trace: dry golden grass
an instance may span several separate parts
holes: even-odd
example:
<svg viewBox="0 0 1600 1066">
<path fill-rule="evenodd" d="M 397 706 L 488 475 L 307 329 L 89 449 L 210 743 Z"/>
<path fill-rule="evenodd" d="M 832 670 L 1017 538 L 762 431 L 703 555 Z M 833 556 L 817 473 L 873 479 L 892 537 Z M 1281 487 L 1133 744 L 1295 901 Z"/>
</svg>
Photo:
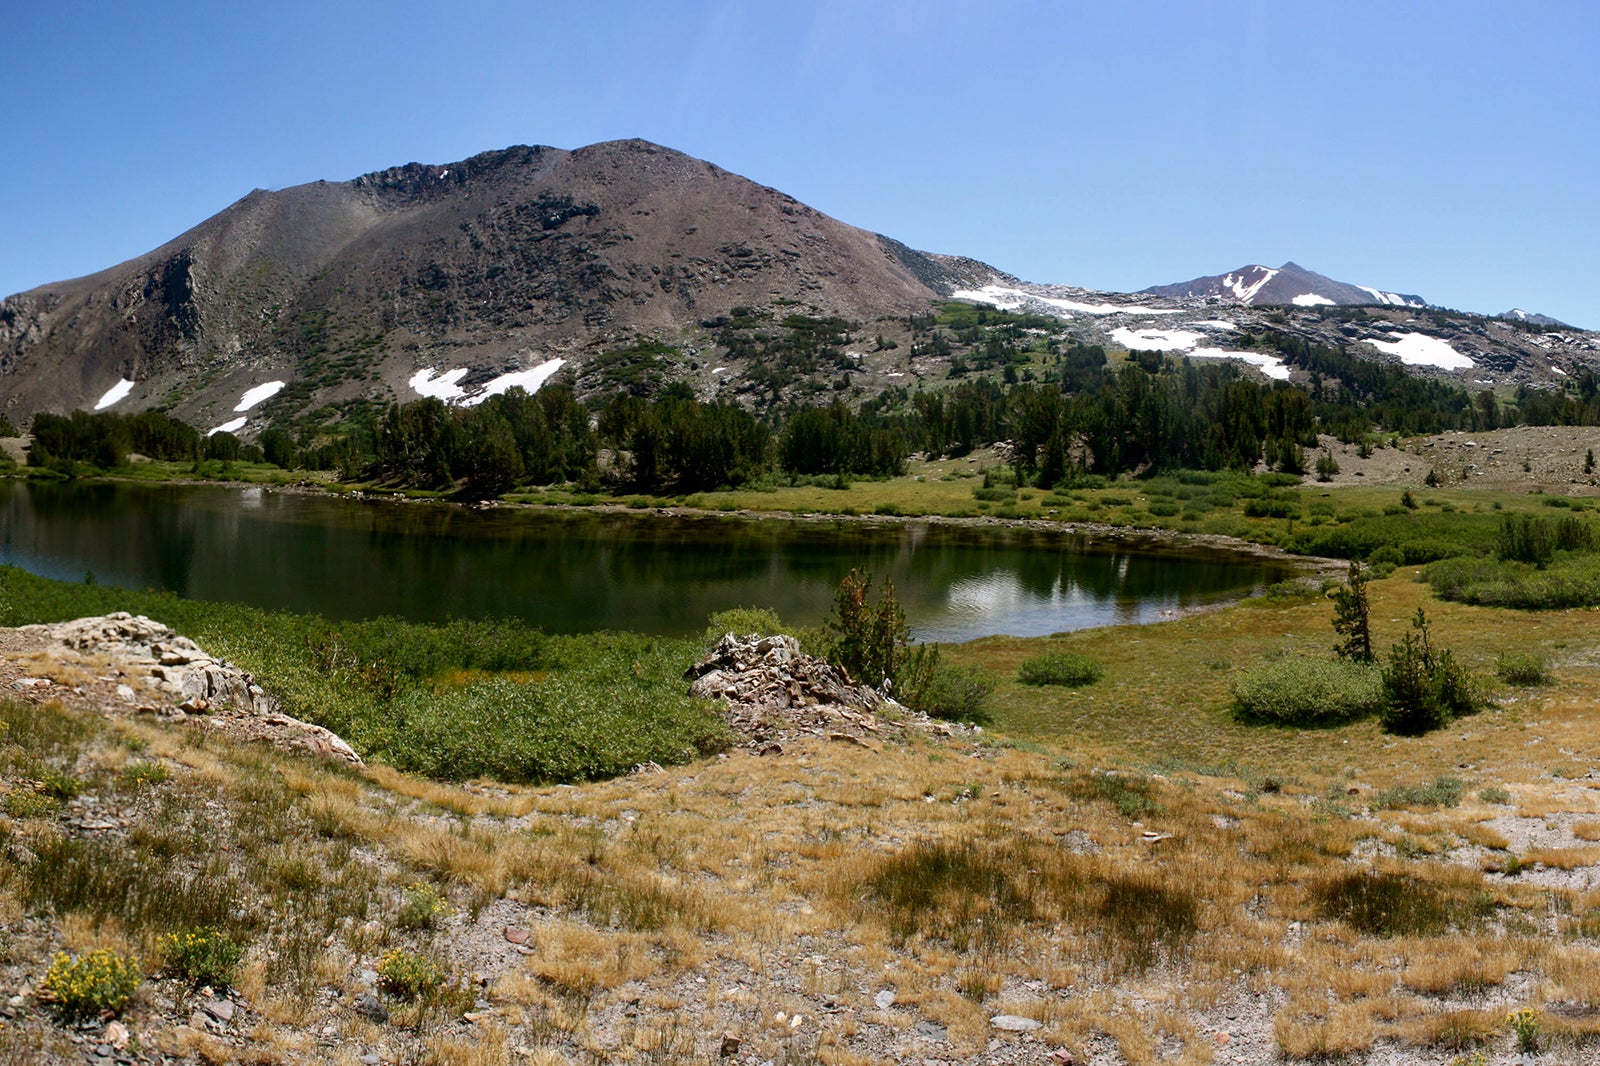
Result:
<svg viewBox="0 0 1600 1066">
<path fill-rule="evenodd" d="M 1527 850 L 1520 858 L 1523 865 L 1536 866 L 1544 866 L 1552 869 L 1571 870 L 1581 867 L 1595 866 L 1600 860 L 1600 847 L 1559 848 L 1555 847 L 1540 847 Z"/>
<path fill-rule="evenodd" d="M 737 1028 L 756 1061 L 809 1054 L 826 1063 L 875 1062 L 920 1019 L 947 1027 L 952 1058 L 981 1056 L 994 1013 L 1019 1013 L 1044 1022 L 1042 1046 L 1065 1046 L 1081 1056 L 1110 1037 L 1128 1063 L 1229 1061 L 1207 1035 L 1228 1010 L 1263 996 L 1282 1002 L 1267 1034 L 1291 1060 L 1362 1054 L 1381 1039 L 1452 1051 L 1504 1036 L 1509 987 L 1575 1033 L 1590 1020 L 1553 1014 L 1560 1004 L 1600 1002 L 1600 953 L 1587 932 L 1600 897 L 1554 893 L 1530 875 L 1503 880 L 1464 866 L 1463 844 L 1504 852 L 1510 808 L 1479 802 L 1480 788 L 1503 788 L 1538 821 L 1592 816 L 1596 793 L 1550 771 L 1600 760 L 1599 656 L 1591 617 L 1514 615 L 1437 603 L 1400 574 L 1372 586 L 1380 643 L 1398 636 L 1416 605 L 1427 606 L 1438 642 L 1484 673 L 1504 647 L 1565 649 L 1558 684 L 1420 739 L 1385 737 L 1371 722 L 1316 732 L 1242 726 L 1227 713 L 1228 676 L 1272 653 L 1323 650 L 1332 642 L 1326 602 L 1244 607 L 1161 625 L 1032 640 L 994 639 L 948 651 L 1010 677 L 1019 661 L 1048 647 L 1087 653 L 1107 664 L 1106 681 L 1069 693 L 1000 684 L 989 732 L 887 744 L 881 753 L 819 740 L 796 742 L 775 759 L 740 752 L 650 775 L 560 789 L 441 785 L 377 766 L 355 775 L 142 722 L 122 724 L 80 764 L 111 778 L 137 740 L 140 759 L 165 759 L 174 777 L 143 795 L 180 795 L 230 811 L 237 797 L 270 794 L 295 836 L 237 857 L 270 879 L 334 878 L 353 852 L 377 857 L 379 876 L 336 904 L 366 910 L 318 930 L 303 965 L 310 993 L 286 982 L 266 943 L 254 946 L 235 984 L 261 1022 L 252 1042 L 265 1061 L 314 1061 L 320 985 L 351 995 L 357 973 L 397 944 L 449 951 L 458 938 L 479 938 L 461 973 L 483 967 L 490 1009 L 474 1031 L 348 1024 L 351 1041 L 393 1040 L 410 1061 L 446 1063 L 710 1060 L 722 1028 Z M 1427 929 L 1386 929 L 1372 914 L 1329 907 L 1327 888 L 1371 869 L 1438 905 Z M 412 933 L 394 927 L 405 885 L 437 884 L 459 911 L 446 931 Z M 1448 773 L 1464 780 L 1462 808 L 1367 811 L 1381 790 L 1423 784 Z M 70 913 L 52 926 L 53 945 L 147 947 L 148 933 Z M 1570 871 L 1600 865 L 1600 846 L 1529 850 L 1520 861 Z M 480 906 L 521 914 L 533 955 L 512 955 Z M 200 1060 L 219 1053 L 194 1030 L 171 1038 Z M 813 1027 L 829 997 L 841 1008 L 826 1031 Z M 1600 821 L 1573 823 L 1579 841 L 1597 842 Z M 11 889 L 0 895 L 0 919 L 21 913 Z M 897 993 L 891 1010 L 873 1004 L 880 988 Z"/>
</svg>

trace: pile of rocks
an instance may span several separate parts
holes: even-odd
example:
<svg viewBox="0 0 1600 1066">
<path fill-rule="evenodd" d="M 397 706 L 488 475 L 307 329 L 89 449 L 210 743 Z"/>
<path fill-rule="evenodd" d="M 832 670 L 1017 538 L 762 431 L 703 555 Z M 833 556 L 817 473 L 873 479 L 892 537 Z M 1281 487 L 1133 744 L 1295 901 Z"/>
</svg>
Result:
<svg viewBox="0 0 1600 1066">
<path fill-rule="evenodd" d="M 899 735 L 913 728 L 943 731 L 871 687 L 854 684 L 844 670 L 825 659 L 804 654 L 795 639 L 787 636 L 737 635 L 729 632 L 685 675 L 692 680 L 690 695 L 723 703 L 728 722 L 740 737 L 740 746 L 762 754 L 781 753 L 784 743 L 805 736 L 821 736 L 878 749 L 881 737 Z"/>
<path fill-rule="evenodd" d="M 87 685 L 59 683 L 50 678 L 19 677 L 10 686 L 30 698 L 55 698 L 92 703 L 103 711 L 122 708 L 172 721 L 186 721 L 242 739 L 263 741 L 283 750 L 304 752 L 361 766 L 362 760 L 348 744 L 331 731 L 283 714 L 278 702 L 249 673 L 204 651 L 194 641 L 147 617 L 120 612 L 49 625 L 24 626 L 13 632 L 30 647 L 29 661 L 53 663 L 61 677 L 93 677 Z M 103 692 L 109 699 L 94 698 Z"/>
</svg>

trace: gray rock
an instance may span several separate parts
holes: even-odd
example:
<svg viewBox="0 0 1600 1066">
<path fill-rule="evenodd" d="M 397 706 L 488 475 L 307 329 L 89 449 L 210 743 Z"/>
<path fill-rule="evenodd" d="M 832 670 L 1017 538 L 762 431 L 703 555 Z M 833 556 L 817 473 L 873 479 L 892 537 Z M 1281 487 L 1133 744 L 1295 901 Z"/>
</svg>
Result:
<svg viewBox="0 0 1600 1066">
<path fill-rule="evenodd" d="M 362 1015 L 375 1021 L 382 1023 L 387 1022 L 389 1018 L 389 1012 L 380 999 L 371 992 L 362 992 L 355 997 L 353 1003 L 354 1009 Z"/>
<path fill-rule="evenodd" d="M 991 1026 L 996 1029 L 1009 1032 L 1027 1032 L 1035 1030 L 1041 1027 L 1041 1023 L 1035 1020 L 1015 1015 L 998 1015 L 991 1018 Z"/>
<path fill-rule="evenodd" d="M 223 1023 L 231 1022 L 235 1013 L 235 1005 L 228 999 L 214 999 L 203 1002 L 201 1009 L 210 1016 Z"/>
<path fill-rule="evenodd" d="M 882 990 L 875 995 L 874 999 L 875 1005 L 880 1009 L 887 1009 L 894 1005 L 896 1001 L 896 993 L 891 990 Z"/>
</svg>

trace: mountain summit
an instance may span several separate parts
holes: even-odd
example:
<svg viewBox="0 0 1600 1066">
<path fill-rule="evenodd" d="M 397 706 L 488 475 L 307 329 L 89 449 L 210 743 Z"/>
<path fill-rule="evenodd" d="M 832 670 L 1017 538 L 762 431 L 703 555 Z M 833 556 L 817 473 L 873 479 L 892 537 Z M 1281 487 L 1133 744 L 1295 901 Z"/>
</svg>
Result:
<svg viewBox="0 0 1600 1066">
<path fill-rule="evenodd" d="M 1225 274 L 1197 278 L 1190 281 L 1146 288 L 1141 293 L 1169 298 L 1215 300 L 1252 306 L 1275 305 L 1320 306 L 1343 305 L 1381 305 L 1415 307 L 1428 306 L 1420 296 L 1393 293 L 1366 286 L 1340 282 L 1304 268 L 1291 261 L 1278 268 L 1250 265 Z"/>
</svg>

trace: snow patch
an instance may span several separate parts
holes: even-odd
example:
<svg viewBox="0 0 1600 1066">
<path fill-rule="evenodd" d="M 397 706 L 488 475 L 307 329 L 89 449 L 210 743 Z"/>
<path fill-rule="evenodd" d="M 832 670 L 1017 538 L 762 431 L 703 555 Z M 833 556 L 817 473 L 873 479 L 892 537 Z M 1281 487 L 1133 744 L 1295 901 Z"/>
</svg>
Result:
<svg viewBox="0 0 1600 1066">
<path fill-rule="evenodd" d="M 285 387 L 286 382 L 279 380 L 264 383 L 247 390 L 233 410 L 237 412 L 246 411 L 269 398 L 275 395 Z"/>
<path fill-rule="evenodd" d="M 1187 353 L 1189 358 L 1217 359 L 1232 359 L 1244 362 L 1253 366 L 1266 376 L 1273 379 L 1287 381 L 1290 377 L 1290 370 L 1283 360 L 1275 356 L 1258 353 L 1228 351 L 1216 348 L 1197 348 Z"/>
<path fill-rule="evenodd" d="M 120 379 L 118 383 L 110 388 L 94 405 L 94 410 L 99 411 L 110 407 L 126 397 L 131 391 L 135 383 L 127 379 Z"/>
<path fill-rule="evenodd" d="M 1246 274 L 1235 275 L 1231 273 L 1225 276 L 1222 283 L 1223 287 L 1231 291 L 1240 302 L 1249 305 L 1264 285 L 1280 272 L 1276 269 L 1271 269 L 1258 266 L 1251 268 L 1251 272 L 1257 274 L 1256 280 L 1248 283 Z"/>
<path fill-rule="evenodd" d="M 712 374 L 716 374 L 721 373 L 727 370 L 727 366 L 720 366 L 714 368 L 709 372 Z"/>
<path fill-rule="evenodd" d="M 1376 303 L 1383 305 L 1420 308 L 1425 306 L 1424 302 L 1408 300 L 1399 294 L 1385 292 L 1365 285 L 1354 286 L 1371 295 Z"/>
<path fill-rule="evenodd" d="M 1193 326 L 1202 328 L 1224 330 L 1232 330 L 1238 328 L 1235 322 L 1224 320 L 1203 320 L 1195 322 L 1189 324 Z"/>
<path fill-rule="evenodd" d="M 465 395 L 465 391 L 458 383 L 469 372 L 469 368 L 455 368 L 435 376 L 435 369 L 430 367 L 419 370 L 408 382 L 411 388 L 421 396 L 449 401 L 459 399 Z"/>
<path fill-rule="evenodd" d="M 1119 327 L 1111 331 L 1110 335 L 1113 340 L 1129 349 L 1156 351 L 1179 351 L 1193 349 L 1202 339 L 1200 333 L 1184 330 L 1172 330 L 1168 331 L 1149 329 L 1136 330 L 1125 327 Z"/>
<path fill-rule="evenodd" d="M 1367 342 L 1381 351 L 1398 356 L 1403 364 L 1427 366 L 1453 370 L 1476 366 L 1472 359 L 1458 352 L 1447 342 L 1441 339 L 1414 332 L 1408 333 L 1390 332 L 1391 341 L 1368 340 Z"/>
<path fill-rule="evenodd" d="M 1556 374 L 1564 377 L 1568 376 L 1567 372 L 1557 366 L 1551 365 L 1550 370 Z"/>
<path fill-rule="evenodd" d="M 1335 305 L 1335 301 L 1314 293 L 1307 293 L 1294 296 L 1292 300 L 1293 305 L 1308 307 L 1325 305 L 1330 306 Z"/>
<path fill-rule="evenodd" d="M 561 358 L 555 358 L 530 369 L 503 374 L 490 381 L 480 393 L 462 401 L 463 406 L 475 406 L 480 404 L 491 396 L 504 393 L 514 387 L 520 387 L 530 394 L 537 392 L 539 388 L 565 364 L 566 360 Z"/>
<path fill-rule="evenodd" d="M 209 430 L 206 435 L 208 438 L 222 432 L 235 433 L 246 425 L 248 420 L 246 416 L 242 416 L 224 423 Z"/>
<path fill-rule="evenodd" d="M 1095 304 L 1035 294 L 1013 288 L 991 284 L 975 290 L 959 290 L 952 293 L 952 298 L 989 303 L 1002 310 L 1015 310 L 1031 302 L 1044 305 L 1061 312 L 1077 312 L 1095 315 L 1128 314 L 1162 315 L 1183 313 L 1176 309 L 1161 309 L 1140 305 L 1121 306 L 1108 303 Z"/>
</svg>

